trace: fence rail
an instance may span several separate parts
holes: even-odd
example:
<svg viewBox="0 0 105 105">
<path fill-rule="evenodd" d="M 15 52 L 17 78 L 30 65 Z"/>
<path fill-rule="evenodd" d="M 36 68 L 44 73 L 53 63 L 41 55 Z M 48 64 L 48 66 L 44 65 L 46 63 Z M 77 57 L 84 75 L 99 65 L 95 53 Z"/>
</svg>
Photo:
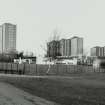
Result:
<svg viewBox="0 0 105 105">
<path fill-rule="evenodd" d="M 63 65 L 59 64 L 55 65 L 51 65 L 50 68 L 49 67 L 49 65 L 35 64 L 22 64 L 6 63 L 0 63 L 0 72 L 7 73 L 15 73 L 20 74 L 35 75 L 46 75 L 47 72 L 49 74 L 60 75 L 73 73 L 77 73 L 92 72 L 105 72 L 105 69 L 100 68 L 96 69 L 95 70 L 92 66 L 78 65 Z M 49 71 L 47 70 L 49 69 Z"/>
</svg>

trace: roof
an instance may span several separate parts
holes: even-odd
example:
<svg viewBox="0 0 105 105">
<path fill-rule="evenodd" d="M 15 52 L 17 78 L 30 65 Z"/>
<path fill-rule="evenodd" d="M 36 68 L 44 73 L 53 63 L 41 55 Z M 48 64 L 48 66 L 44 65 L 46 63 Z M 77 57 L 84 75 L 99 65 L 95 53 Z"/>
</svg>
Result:
<svg viewBox="0 0 105 105">
<path fill-rule="evenodd" d="M 3 25 L 14 25 L 16 24 L 8 23 L 3 23 Z"/>
<path fill-rule="evenodd" d="M 81 37 L 75 36 L 74 36 L 70 39 L 79 38 Z"/>
<path fill-rule="evenodd" d="M 32 57 L 26 56 L 23 57 L 26 59 L 36 59 L 36 56 Z"/>
</svg>

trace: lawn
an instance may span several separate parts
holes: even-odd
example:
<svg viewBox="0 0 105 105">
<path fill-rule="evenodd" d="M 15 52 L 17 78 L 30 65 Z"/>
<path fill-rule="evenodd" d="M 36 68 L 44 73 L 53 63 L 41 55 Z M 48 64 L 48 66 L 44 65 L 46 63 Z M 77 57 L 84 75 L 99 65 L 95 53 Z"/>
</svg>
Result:
<svg viewBox="0 0 105 105">
<path fill-rule="evenodd" d="M 68 76 L 54 76 L 40 77 L 36 78 L 18 77 L 8 77 L 2 76 L 0 77 L 0 81 L 9 83 L 28 92 L 34 95 L 44 98 L 48 100 L 53 101 L 60 104 L 61 105 L 105 105 L 105 74 L 99 73 L 83 74 L 83 73 L 81 74 L 72 74 Z"/>
</svg>

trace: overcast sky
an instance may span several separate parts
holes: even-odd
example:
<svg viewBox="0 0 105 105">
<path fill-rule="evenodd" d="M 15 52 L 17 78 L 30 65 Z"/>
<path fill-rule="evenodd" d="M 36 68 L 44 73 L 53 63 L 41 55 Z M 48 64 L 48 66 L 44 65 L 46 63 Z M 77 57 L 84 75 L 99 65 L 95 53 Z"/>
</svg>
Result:
<svg viewBox="0 0 105 105">
<path fill-rule="evenodd" d="M 61 32 L 61 38 L 69 38 L 72 36 L 76 35 L 84 38 L 84 45 L 85 49 L 88 49 L 96 45 L 105 46 L 105 0 L 0 0 L 0 24 L 7 22 L 14 23 L 12 24 L 17 24 L 17 48 L 20 52 L 21 50 L 28 51 L 32 51 L 38 55 L 39 54 L 43 53 L 43 51 L 40 46 L 45 44 L 45 41 L 50 37 L 51 33 L 54 29 L 58 29 L 59 32 Z"/>
</svg>

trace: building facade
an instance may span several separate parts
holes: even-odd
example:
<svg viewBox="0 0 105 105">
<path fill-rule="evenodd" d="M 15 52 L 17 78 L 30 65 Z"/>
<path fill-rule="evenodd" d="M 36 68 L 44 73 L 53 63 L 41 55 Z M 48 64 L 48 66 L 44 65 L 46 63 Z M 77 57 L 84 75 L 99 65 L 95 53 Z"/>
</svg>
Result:
<svg viewBox="0 0 105 105">
<path fill-rule="evenodd" d="M 52 41 L 48 43 L 47 44 L 47 56 L 50 57 L 57 58 L 55 57 L 60 56 L 60 42 L 58 41 L 52 40 L 54 41 Z"/>
<path fill-rule="evenodd" d="M 104 57 L 105 55 L 105 46 L 103 47 L 104 49 Z"/>
<path fill-rule="evenodd" d="M 101 47 L 100 50 L 100 56 L 103 57 L 105 56 L 104 53 L 104 47 Z"/>
<path fill-rule="evenodd" d="M 62 39 L 58 41 L 52 41 L 48 43 L 47 44 L 47 53 L 49 57 L 57 55 L 57 56 L 61 56 L 61 59 L 63 56 L 63 58 L 67 57 L 65 58 L 74 57 L 82 56 L 83 54 L 83 38 L 77 37 L 72 37 L 74 38 L 66 39 Z"/>
<path fill-rule="evenodd" d="M 0 26 L 0 52 L 2 53 L 7 52 L 16 51 L 16 25 L 15 25 L 8 23 L 4 23 L 4 24 Z"/>
<path fill-rule="evenodd" d="M 67 39 L 66 42 L 66 56 L 71 56 L 71 39 Z"/>
<path fill-rule="evenodd" d="M 66 57 L 71 56 L 71 40 L 69 39 L 61 39 L 60 42 L 60 50 L 61 56 Z"/>
<path fill-rule="evenodd" d="M 61 39 L 60 42 L 60 50 L 61 56 L 65 56 L 65 39 Z"/>
<path fill-rule="evenodd" d="M 2 34 L 3 34 L 2 30 L 2 26 L 0 26 L 0 53 L 2 53 L 3 49 L 3 43 Z"/>
<path fill-rule="evenodd" d="M 60 51 L 62 56 L 68 57 L 71 56 L 82 56 L 83 54 L 83 38 L 78 37 L 74 37 L 70 39 L 64 39 L 60 40 L 60 44 L 61 48 L 60 46 L 61 50 Z"/>
<path fill-rule="evenodd" d="M 74 57 L 81 56 L 83 55 L 83 38 L 74 36 L 74 37 L 71 38 L 71 56 L 76 56 Z"/>
<path fill-rule="evenodd" d="M 96 57 L 104 57 L 105 55 L 105 47 L 96 46 L 92 48 L 91 49 L 91 56 Z"/>
</svg>

